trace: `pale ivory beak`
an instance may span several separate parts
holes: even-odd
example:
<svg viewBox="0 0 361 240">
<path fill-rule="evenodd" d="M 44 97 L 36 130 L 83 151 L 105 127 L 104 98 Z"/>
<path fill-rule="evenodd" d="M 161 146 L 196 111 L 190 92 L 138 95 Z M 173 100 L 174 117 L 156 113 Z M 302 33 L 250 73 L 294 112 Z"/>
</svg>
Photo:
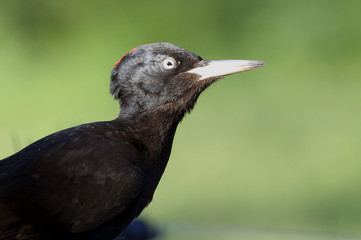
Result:
<svg viewBox="0 0 361 240">
<path fill-rule="evenodd" d="M 203 60 L 201 66 L 192 69 L 187 72 L 190 73 L 199 75 L 198 81 L 214 77 L 221 77 L 227 75 L 257 68 L 264 66 L 265 63 L 263 61 L 249 60 L 221 60 L 209 61 Z"/>
</svg>

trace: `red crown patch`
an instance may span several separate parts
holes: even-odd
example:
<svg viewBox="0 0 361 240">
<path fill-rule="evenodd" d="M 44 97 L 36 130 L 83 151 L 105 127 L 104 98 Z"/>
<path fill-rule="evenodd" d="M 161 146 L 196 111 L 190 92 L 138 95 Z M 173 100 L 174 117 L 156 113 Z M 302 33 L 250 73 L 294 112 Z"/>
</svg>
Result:
<svg viewBox="0 0 361 240">
<path fill-rule="evenodd" d="M 134 48 L 131 50 L 119 59 L 114 66 L 114 67 L 120 63 L 124 56 L 125 56 L 134 51 L 136 48 Z"/>
</svg>

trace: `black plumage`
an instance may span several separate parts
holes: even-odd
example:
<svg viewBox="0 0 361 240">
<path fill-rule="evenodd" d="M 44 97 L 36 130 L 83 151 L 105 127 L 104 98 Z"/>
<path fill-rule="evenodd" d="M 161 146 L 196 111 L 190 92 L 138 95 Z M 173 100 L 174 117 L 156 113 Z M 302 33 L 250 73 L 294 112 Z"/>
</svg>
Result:
<svg viewBox="0 0 361 240">
<path fill-rule="evenodd" d="M 124 56 L 114 67 L 111 74 L 110 92 L 119 101 L 121 110 L 116 120 L 85 124 L 57 132 L 37 141 L 15 154 L 0 161 L 0 239 L 113 239 L 149 204 L 168 161 L 176 128 L 186 112 L 192 109 L 200 93 L 213 82 L 225 75 L 262 66 L 264 62 L 256 61 L 207 61 L 188 51 L 170 43 L 154 43 L 138 47 Z"/>
</svg>

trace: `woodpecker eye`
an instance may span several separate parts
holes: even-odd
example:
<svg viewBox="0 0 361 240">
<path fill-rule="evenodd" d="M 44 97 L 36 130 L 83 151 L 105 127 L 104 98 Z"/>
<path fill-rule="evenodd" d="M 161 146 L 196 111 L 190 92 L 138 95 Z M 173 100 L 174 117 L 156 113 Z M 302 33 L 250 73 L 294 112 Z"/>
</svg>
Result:
<svg viewBox="0 0 361 240">
<path fill-rule="evenodd" d="M 170 57 L 165 58 L 162 62 L 162 65 L 163 69 L 168 70 L 169 70 L 173 69 L 177 67 L 177 63 L 176 60 Z"/>
</svg>

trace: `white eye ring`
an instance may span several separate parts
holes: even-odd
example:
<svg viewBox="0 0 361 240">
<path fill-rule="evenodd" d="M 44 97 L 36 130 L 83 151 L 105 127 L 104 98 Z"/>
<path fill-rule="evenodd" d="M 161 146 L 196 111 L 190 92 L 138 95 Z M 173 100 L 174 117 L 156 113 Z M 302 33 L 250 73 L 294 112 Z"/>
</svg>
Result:
<svg viewBox="0 0 361 240">
<path fill-rule="evenodd" d="M 177 67 L 177 63 L 176 60 L 170 57 L 168 57 L 164 59 L 161 64 L 163 69 L 168 70 L 175 69 Z"/>
</svg>

